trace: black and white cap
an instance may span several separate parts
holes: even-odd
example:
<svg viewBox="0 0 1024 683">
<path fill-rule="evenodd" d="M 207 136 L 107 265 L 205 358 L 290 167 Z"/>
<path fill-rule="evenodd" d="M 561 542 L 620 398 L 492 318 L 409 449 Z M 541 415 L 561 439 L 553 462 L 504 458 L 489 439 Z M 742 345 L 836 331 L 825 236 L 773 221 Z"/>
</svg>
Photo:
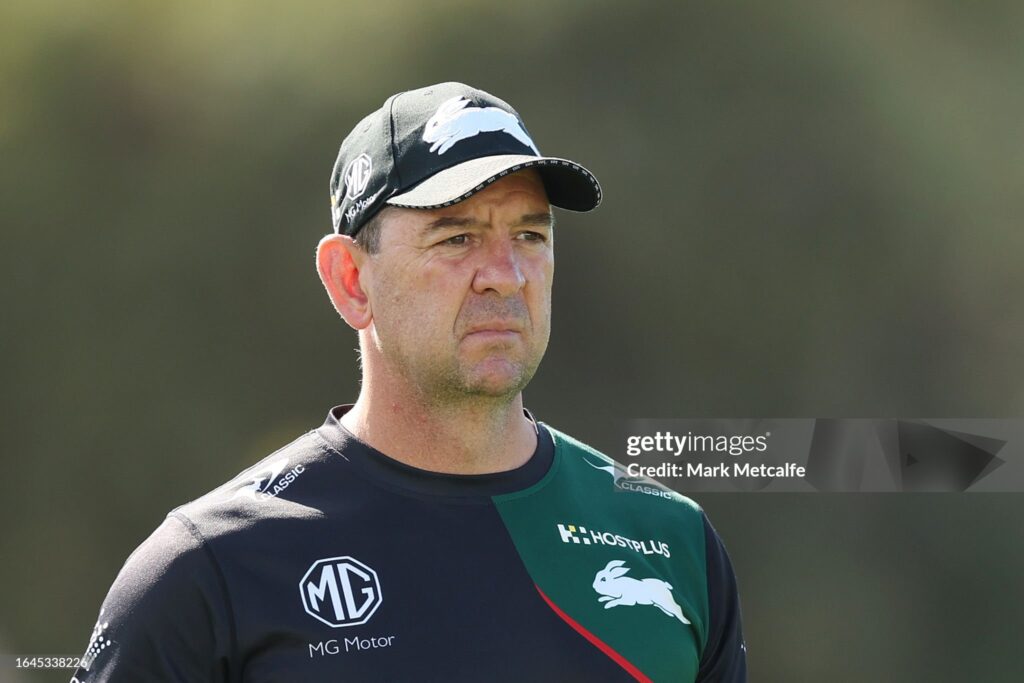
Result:
<svg viewBox="0 0 1024 683">
<path fill-rule="evenodd" d="M 343 141 L 331 175 L 330 186 L 334 232 L 352 236 L 385 205 L 413 208 L 438 208 L 461 202 L 502 177 L 528 167 L 537 167 L 552 205 L 579 212 L 595 209 L 601 200 L 601 187 L 592 173 L 574 161 L 541 155 L 516 111 L 505 102 L 485 92 L 460 83 L 448 82 L 393 95 L 377 110 L 362 120 Z"/>
</svg>

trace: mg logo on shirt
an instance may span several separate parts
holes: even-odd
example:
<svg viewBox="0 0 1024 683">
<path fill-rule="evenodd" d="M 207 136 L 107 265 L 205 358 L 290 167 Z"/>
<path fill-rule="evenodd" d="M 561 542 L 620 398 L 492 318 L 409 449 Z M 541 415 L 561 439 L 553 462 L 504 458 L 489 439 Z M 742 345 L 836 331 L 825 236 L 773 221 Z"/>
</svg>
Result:
<svg viewBox="0 0 1024 683">
<path fill-rule="evenodd" d="M 370 619 L 382 602 L 379 580 L 375 571 L 365 564 L 348 555 L 317 560 L 309 569 L 300 582 L 300 591 L 304 609 L 309 615 L 334 628 L 365 624 Z"/>
</svg>

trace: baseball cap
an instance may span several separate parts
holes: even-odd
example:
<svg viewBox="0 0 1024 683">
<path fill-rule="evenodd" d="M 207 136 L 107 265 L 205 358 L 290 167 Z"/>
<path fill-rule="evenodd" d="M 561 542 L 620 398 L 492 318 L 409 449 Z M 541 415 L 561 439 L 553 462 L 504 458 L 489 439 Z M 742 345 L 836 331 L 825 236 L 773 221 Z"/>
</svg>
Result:
<svg viewBox="0 0 1024 683">
<path fill-rule="evenodd" d="M 541 156 L 518 113 L 506 102 L 486 92 L 461 83 L 448 82 L 391 95 L 379 109 L 364 118 L 343 141 L 331 174 L 330 187 L 334 232 L 353 236 L 385 205 L 426 209 L 448 206 L 464 200 L 504 176 L 532 166 L 538 169 L 551 205 L 581 213 L 596 208 L 601 200 L 601 188 L 594 175 L 578 163 L 562 158 Z"/>
</svg>

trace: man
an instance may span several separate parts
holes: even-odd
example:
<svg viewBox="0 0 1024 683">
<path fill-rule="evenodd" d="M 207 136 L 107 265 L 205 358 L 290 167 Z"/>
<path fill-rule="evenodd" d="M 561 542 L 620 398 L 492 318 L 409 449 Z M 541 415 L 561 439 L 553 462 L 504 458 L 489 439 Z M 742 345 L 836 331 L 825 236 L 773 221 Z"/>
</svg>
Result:
<svg viewBox="0 0 1024 683">
<path fill-rule="evenodd" d="M 363 381 L 356 404 L 333 407 L 324 423 L 209 494 L 175 510 L 129 559 L 110 591 L 77 677 L 78 681 L 744 681 L 745 655 L 735 579 L 724 547 L 697 504 L 653 484 L 627 486 L 611 459 L 534 419 L 522 406 L 522 393 L 542 358 L 549 338 L 554 234 L 551 205 L 587 212 L 601 201 L 594 175 L 574 162 L 541 156 L 518 115 L 508 104 L 484 92 L 454 82 L 395 95 L 357 125 L 342 145 L 331 179 L 334 232 L 317 247 L 317 267 L 334 307 L 359 336 Z"/>
</svg>

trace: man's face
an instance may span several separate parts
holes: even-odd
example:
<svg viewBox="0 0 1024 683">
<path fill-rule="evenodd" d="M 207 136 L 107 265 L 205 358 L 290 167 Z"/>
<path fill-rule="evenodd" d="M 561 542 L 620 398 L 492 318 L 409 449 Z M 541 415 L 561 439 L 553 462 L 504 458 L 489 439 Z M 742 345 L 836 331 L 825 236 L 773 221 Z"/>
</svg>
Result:
<svg viewBox="0 0 1024 683">
<path fill-rule="evenodd" d="M 551 290 L 554 264 L 550 208 L 542 182 L 535 170 L 529 169 L 505 177 L 466 200 L 447 208 L 429 210 L 390 208 L 382 226 L 379 252 L 365 261 L 360 279 L 369 299 L 373 319 L 368 332 L 390 372 L 397 372 L 428 400 L 444 402 L 474 397 L 513 397 L 528 384 L 540 362 L 549 339 Z"/>
</svg>

